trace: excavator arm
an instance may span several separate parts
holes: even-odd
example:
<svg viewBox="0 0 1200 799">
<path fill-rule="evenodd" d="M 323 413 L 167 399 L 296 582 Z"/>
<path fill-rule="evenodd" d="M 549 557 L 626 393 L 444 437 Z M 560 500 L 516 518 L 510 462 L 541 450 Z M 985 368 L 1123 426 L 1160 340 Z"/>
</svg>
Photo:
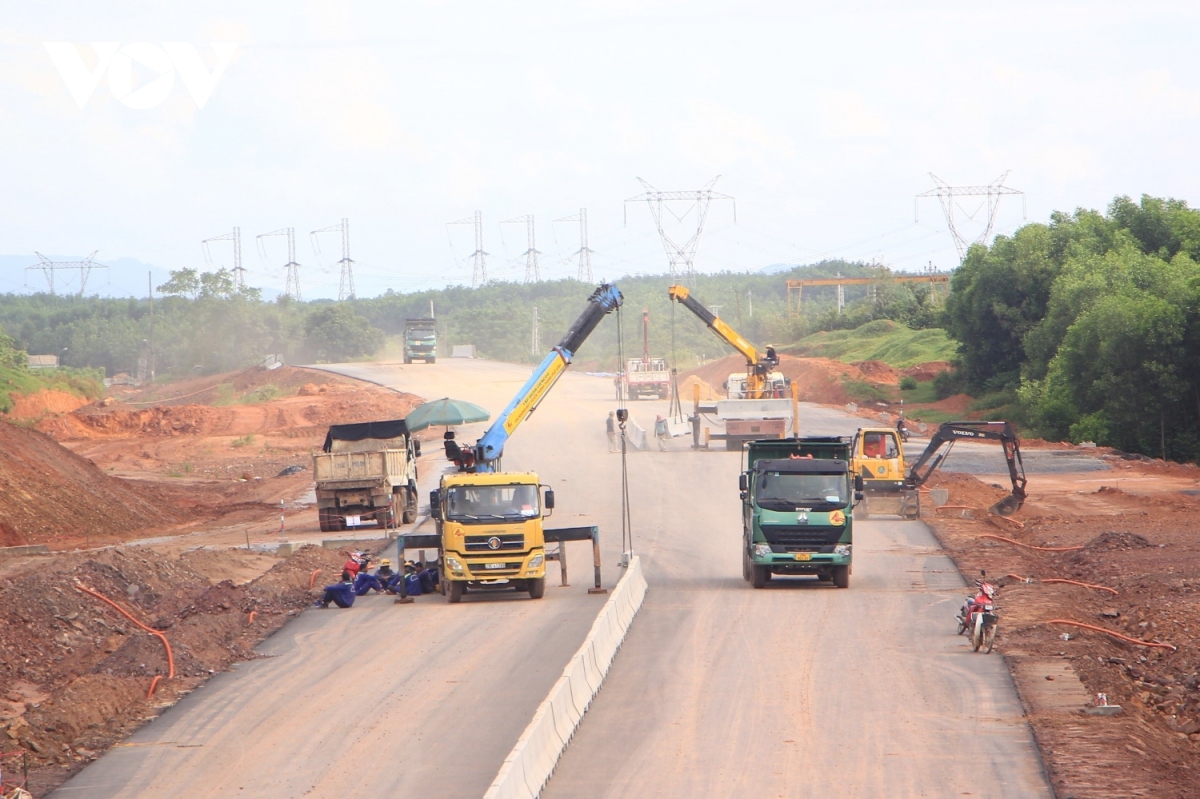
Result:
<svg viewBox="0 0 1200 799">
<path fill-rule="evenodd" d="M 565 370 L 580 347 L 606 315 L 621 305 L 623 297 L 615 285 L 602 284 L 592 294 L 585 309 L 559 342 L 545 357 L 527 381 L 476 444 L 474 450 L 475 459 L 474 468 L 475 472 L 494 472 L 499 470 L 499 462 L 508 439 L 520 424 L 531 415 Z"/>
<path fill-rule="evenodd" d="M 944 423 L 931 438 L 929 445 L 911 467 L 905 481 L 907 490 L 916 491 L 925 483 L 933 471 L 945 461 L 956 442 L 962 440 L 980 440 L 999 441 L 1002 445 L 1012 485 L 1012 494 L 988 509 L 1000 515 L 1009 516 L 1021 507 L 1026 497 L 1025 487 L 1027 482 L 1020 453 L 1019 439 L 1011 424 L 1005 421 L 984 422 L 980 421 L 963 421 Z"/>
</svg>

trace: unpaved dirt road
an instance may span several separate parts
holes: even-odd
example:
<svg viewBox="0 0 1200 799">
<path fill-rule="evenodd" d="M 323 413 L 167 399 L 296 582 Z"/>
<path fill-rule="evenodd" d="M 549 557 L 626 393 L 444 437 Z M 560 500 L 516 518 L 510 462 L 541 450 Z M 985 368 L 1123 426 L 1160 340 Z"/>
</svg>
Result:
<svg viewBox="0 0 1200 799">
<path fill-rule="evenodd" d="M 798 580 L 779 580 L 757 592 L 741 581 L 737 453 L 689 451 L 681 438 L 668 453 L 635 453 L 629 458 L 635 548 L 644 559 L 652 588 L 610 676 L 549 785 L 546 796 L 1021 796 L 1050 796 L 1010 678 L 998 657 L 975 655 L 955 633 L 951 617 L 964 592 L 963 583 L 922 524 L 873 520 L 858 527 L 855 574 L 848 592 Z M 363 597 L 352 610 L 308 612 L 262 647 L 268 656 L 219 676 L 58 789 L 60 797 L 372 796 L 479 797 L 587 629 L 603 598 L 586 595 L 590 565 L 585 544 L 571 552 L 572 587 L 558 589 L 553 565 L 545 599 L 473 599 L 452 607 L 436 596 L 398 607 L 385 597 Z M 611 404 L 611 381 L 570 373 L 515 435 L 505 457 L 507 469 L 535 469 L 558 493 L 554 525 L 600 524 L 607 586 L 618 577 L 620 458 L 607 453 L 602 422 Z M 527 368 L 481 362 L 444 361 L 432 366 L 353 366 L 341 370 L 431 398 L 449 395 L 500 409 L 529 373 Z M 811 433 L 850 432 L 858 422 L 834 411 L 805 407 L 804 430 Z M 634 415 L 647 428 L 666 403 L 635 403 Z"/>
</svg>

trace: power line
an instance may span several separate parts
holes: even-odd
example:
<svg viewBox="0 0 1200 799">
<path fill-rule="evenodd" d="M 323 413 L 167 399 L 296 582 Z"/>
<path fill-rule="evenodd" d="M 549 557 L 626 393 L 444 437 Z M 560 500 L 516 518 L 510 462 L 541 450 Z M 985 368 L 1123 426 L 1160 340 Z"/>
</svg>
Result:
<svg viewBox="0 0 1200 799">
<path fill-rule="evenodd" d="M 571 222 L 578 221 L 580 228 L 580 248 L 570 257 L 578 257 L 579 261 L 577 277 L 581 281 L 588 283 L 593 281 L 592 261 L 591 256 L 595 251 L 589 248 L 588 235 L 587 208 L 581 208 L 578 214 L 573 215 L 553 220 L 553 222 Z"/>
<path fill-rule="evenodd" d="M 535 224 L 533 215 L 524 215 L 503 221 L 499 224 L 516 223 L 522 223 L 526 224 L 527 240 L 527 249 L 523 254 L 526 260 L 525 283 L 540 281 L 540 272 L 538 256 L 543 254 L 535 248 Z"/>
<path fill-rule="evenodd" d="M 285 294 L 295 301 L 301 301 L 301 294 L 299 278 L 299 270 L 300 266 L 295 259 L 295 251 L 294 230 L 292 226 L 263 234 L 259 234 L 256 239 L 260 253 L 265 260 L 266 254 L 262 239 L 271 236 L 286 236 L 288 244 L 288 261 L 285 265 L 286 277 Z"/>
<path fill-rule="evenodd" d="M 637 178 L 647 192 L 625 200 L 626 222 L 628 203 L 645 201 L 650 209 L 668 258 L 671 278 L 675 279 L 678 273 L 682 272 L 686 283 L 695 284 L 694 258 L 712 200 L 729 200 L 734 203 L 734 221 L 736 225 L 736 202 L 734 197 L 712 191 L 712 187 L 720 178 L 720 174 L 699 190 L 660 192 L 643 179 Z M 666 230 L 663 224 L 664 203 L 668 212 L 679 222 L 695 208 L 696 212 L 696 231 L 682 244 L 676 243 Z M 676 214 L 670 204 L 681 202 L 692 203 L 682 214 Z"/>
<path fill-rule="evenodd" d="M 938 199 L 943 209 L 948 227 L 959 254 L 960 262 L 965 259 L 966 252 L 973 243 L 985 244 L 993 229 L 1000 202 L 1004 195 L 1018 195 L 1022 197 L 1022 214 L 1025 218 L 1025 193 L 1003 185 L 1011 171 L 1007 171 L 987 186 L 951 186 L 930 171 L 929 175 L 937 185 L 934 188 L 916 196 L 914 203 L 915 214 L 919 214 L 919 199 L 933 197 Z M 968 242 L 958 229 L 955 218 L 955 207 L 966 213 L 955 200 L 960 197 L 986 197 L 987 221 L 983 231 L 972 241 Z M 975 214 L 967 214 L 968 218 L 973 218 Z"/>
<path fill-rule="evenodd" d="M 486 283 L 488 279 L 486 265 L 486 259 L 488 255 L 483 249 L 482 211 L 475 211 L 473 216 L 448 223 L 448 225 L 461 224 L 473 224 L 475 233 L 475 250 L 472 254 L 473 266 L 472 287 L 477 287 Z"/>
<path fill-rule="evenodd" d="M 106 265 L 95 263 L 93 259 L 97 255 L 98 249 L 80 261 L 53 261 L 35 250 L 35 254 L 39 259 L 39 263 L 28 267 L 26 271 L 36 269 L 41 270 L 46 276 L 51 294 L 55 295 L 55 271 L 78 269 L 80 273 L 80 285 L 79 296 L 83 296 L 85 292 L 87 279 L 93 268 L 109 269 Z"/>
<path fill-rule="evenodd" d="M 348 219 L 342 218 L 340 224 L 311 231 L 310 236 L 314 250 L 319 254 L 320 250 L 317 233 L 341 232 L 342 258 L 338 263 L 341 269 L 338 302 L 355 298 L 355 292 L 352 266 L 354 262 L 350 257 Z"/>
<path fill-rule="evenodd" d="M 216 241 L 232 241 L 234 249 L 234 267 L 232 271 L 235 288 L 241 289 L 244 285 L 244 276 L 246 271 L 242 265 L 240 227 L 234 227 L 232 232 L 204 240 L 201 243 L 206 263 L 211 266 L 211 259 L 209 243 Z"/>
</svg>

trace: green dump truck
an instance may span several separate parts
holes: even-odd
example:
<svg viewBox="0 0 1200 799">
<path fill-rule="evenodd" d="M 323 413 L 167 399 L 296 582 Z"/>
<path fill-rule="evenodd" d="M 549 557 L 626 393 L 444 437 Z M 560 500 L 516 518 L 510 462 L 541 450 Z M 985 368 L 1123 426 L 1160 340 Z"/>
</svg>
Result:
<svg viewBox="0 0 1200 799">
<path fill-rule="evenodd" d="M 762 588 L 776 575 L 812 575 L 839 588 L 848 588 L 852 561 L 852 512 L 854 503 L 862 498 L 862 477 L 852 475 L 850 468 L 852 440 L 844 437 L 805 437 L 751 441 L 745 446 L 746 464 L 739 481 L 743 510 L 743 577 L 755 588 Z"/>
<path fill-rule="evenodd" d="M 437 337 L 436 319 L 431 317 L 425 318 L 408 318 L 405 322 L 404 345 L 404 364 L 410 364 L 415 360 L 421 360 L 426 363 L 436 363 Z"/>
</svg>

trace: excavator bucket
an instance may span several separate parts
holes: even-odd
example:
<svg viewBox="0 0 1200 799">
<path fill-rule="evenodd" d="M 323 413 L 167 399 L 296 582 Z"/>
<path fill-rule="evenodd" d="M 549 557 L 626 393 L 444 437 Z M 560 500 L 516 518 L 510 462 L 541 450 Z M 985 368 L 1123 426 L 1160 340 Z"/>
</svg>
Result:
<svg viewBox="0 0 1200 799">
<path fill-rule="evenodd" d="M 1023 498 L 1011 494 L 990 507 L 989 511 L 1001 516 L 1010 516 L 1022 507 L 1023 503 Z"/>
</svg>

